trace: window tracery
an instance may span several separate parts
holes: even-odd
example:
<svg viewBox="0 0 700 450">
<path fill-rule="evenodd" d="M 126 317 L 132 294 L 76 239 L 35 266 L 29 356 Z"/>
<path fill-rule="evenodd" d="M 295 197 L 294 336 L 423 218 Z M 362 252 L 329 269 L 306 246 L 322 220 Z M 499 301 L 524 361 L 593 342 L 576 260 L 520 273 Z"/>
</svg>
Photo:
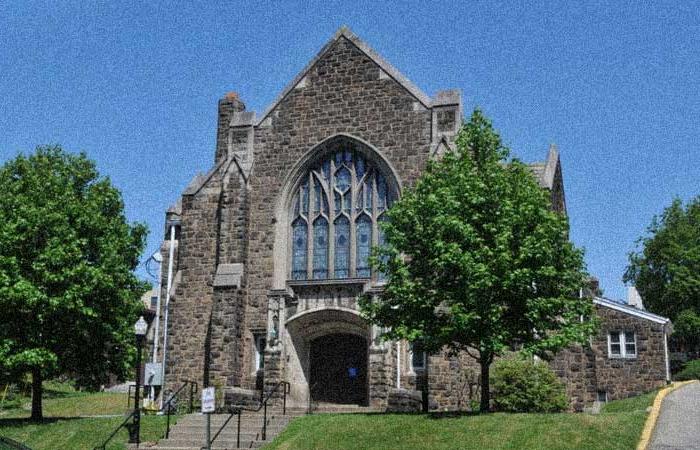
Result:
<svg viewBox="0 0 700 450">
<path fill-rule="evenodd" d="M 386 219 L 385 212 L 397 196 L 377 166 L 360 151 L 355 143 L 342 140 L 301 178 L 293 198 L 290 224 L 291 246 L 291 278 L 295 280 L 320 279 L 370 278 L 373 274 L 369 262 L 371 247 L 382 244 L 384 238 L 378 224 Z M 382 279 L 381 274 L 374 274 L 378 279 Z"/>
</svg>

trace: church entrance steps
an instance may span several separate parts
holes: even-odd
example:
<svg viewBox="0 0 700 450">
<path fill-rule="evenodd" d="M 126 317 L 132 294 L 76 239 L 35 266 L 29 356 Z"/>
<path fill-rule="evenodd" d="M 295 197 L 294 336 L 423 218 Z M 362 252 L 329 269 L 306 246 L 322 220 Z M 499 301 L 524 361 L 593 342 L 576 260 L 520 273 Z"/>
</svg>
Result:
<svg viewBox="0 0 700 450">
<path fill-rule="evenodd" d="M 282 415 L 281 412 L 268 413 L 266 433 L 266 440 L 262 440 L 263 415 L 259 413 L 244 413 L 241 417 L 240 440 L 240 447 L 237 447 L 238 429 L 237 417 L 233 417 L 221 432 L 212 445 L 212 449 L 220 450 L 225 449 L 229 450 L 258 448 L 272 441 L 278 434 L 282 432 L 293 418 L 303 415 L 306 411 L 296 410 L 288 410 L 286 415 Z M 190 414 L 181 418 L 171 429 L 168 439 L 161 439 L 156 446 L 150 446 L 146 443 L 141 445 L 140 449 L 165 450 L 200 450 L 204 444 L 206 433 L 206 416 L 201 414 Z M 211 437 L 215 435 L 228 418 L 229 414 L 211 414 Z"/>
<path fill-rule="evenodd" d="M 384 412 L 384 409 L 374 407 L 370 407 L 351 404 L 338 404 L 321 402 L 313 404 L 312 411 L 314 413 L 373 413 Z"/>
<path fill-rule="evenodd" d="M 261 447 L 270 442 L 280 433 L 284 430 L 291 420 L 308 413 L 308 409 L 288 408 L 284 416 L 279 410 L 268 414 L 266 434 L 266 440 L 262 440 L 262 426 L 263 416 L 262 412 L 244 412 L 241 418 L 240 447 L 236 447 L 237 439 L 237 417 L 233 417 L 219 435 L 212 445 L 212 450 L 225 450 L 252 449 Z M 204 444 L 206 433 L 206 415 L 197 413 L 184 416 L 171 428 L 169 438 L 160 440 L 157 445 L 141 444 L 140 449 L 161 450 L 200 450 Z M 374 413 L 384 411 L 378 408 L 349 404 L 318 403 L 314 405 L 312 413 Z M 212 437 L 228 419 L 228 414 L 211 414 L 211 433 Z M 129 446 L 130 450 L 137 447 Z"/>
</svg>

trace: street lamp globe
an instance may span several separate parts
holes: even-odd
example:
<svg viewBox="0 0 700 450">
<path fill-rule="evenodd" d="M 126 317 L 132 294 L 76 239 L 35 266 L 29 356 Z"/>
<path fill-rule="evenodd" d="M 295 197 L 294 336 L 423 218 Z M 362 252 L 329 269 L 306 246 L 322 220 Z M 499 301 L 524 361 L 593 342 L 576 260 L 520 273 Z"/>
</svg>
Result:
<svg viewBox="0 0 700 450">
<path fill-rule="evenodd" d="M 134 326 L 135 333 L 137 337 L 142 337 L 146 335 L 148 329 L 148 325 L 143 316 L 140 316 L 139 320 L 138 320 Z"/>
</svg>

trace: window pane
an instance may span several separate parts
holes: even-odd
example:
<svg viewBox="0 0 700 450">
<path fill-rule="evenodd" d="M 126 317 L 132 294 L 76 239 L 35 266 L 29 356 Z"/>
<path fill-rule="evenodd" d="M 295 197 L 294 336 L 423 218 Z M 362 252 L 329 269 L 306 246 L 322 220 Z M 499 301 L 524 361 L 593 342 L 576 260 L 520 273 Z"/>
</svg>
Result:
<svg viewBox="0 0 700 450">
<path fill-rule="evenodd" d="M 371 213 L 372 209 L 372 202 L 373 194 L 371 180 L 367 180 L 364 185 L 364 189 L 365 199 L 364 206 L 367 210 L 367 211 Z"/>
<path fill-rule="evenodd" d="M 337 192 L 334 192 L 334 207 L 335 213 L 336 215 L 340 213 L 342 206 L 342 199 L 341 195 Z"/>
<path fill-rule="evenodd" d="M 635 341 L 635 333 L 633 332 L 625 332 L 625 339 L 626 343 L 634 343 Z"/>
<path fill-rule="evenodd" d="M 383 215 L 379 217 L 378 232 L 378 245 L 381 247 L 386 244 L 385 235 L 384 231 L 382 229 L 381 224 L 387 220 L 387 215 Z M 386 276 L 383 272 L 378 272 L 378 280 L 383 282 L 386 278 Z M 382 262 L 386 263 L 387 259 L 383 255 Z"/>
<path fill-rule="evenodd" d="M 314 179 L 314 210 L 315 214 L 320 212 L 321 205 L 321 201 L 323 196 L 320 184 L 318 180 Z"/>
<path fill-rule="evenodd" d="M 293 222 L 293 239 L 292 278 L 297 280 L 306 279 L 307 277 L 307 225 L 305 221 L 299 218 Z"/>
<path fill-rule="evenodd" d="M 356 220 L 356 265 L 357 263 L 356 273 L 357 277 L 370 277 L 370 273 L 369 258 L 372 240 L 372 225 L 371 220 L 367 215 L 363 214 Z"/>
<path fill-rule="evenodd" d="M 302 211 L 304 214 L 308 214 L 309 192 L 308 185 L 308 181 L 306 181 L 302 184 L 301 188 L 302 206 Z"/>
<path fill-rule="evenodd" d="M 364 175 L 365 171 L 365 161 L 363 157 L 359 156 L 357 156 L 355 163 L 355 169 L 358 180 Z"/>
<path fill-rule="evenodd" d="M 330 160 L 328 159 L 323 163 L 322 168 L 322 172 L 325 180 L 329 180 L 330 176 Z"/>
<path fill-rule="evenodd" d="M 611 350 L 611 355 L 619 356 L 621 353 L 621 348 L 620 344 L 611 344 L 610 348 Z"/>
<path fill-rule="evenodd" d="M 340 216 L 335 222 L 335 278 L 345 278 L 349 277 L 349 266 L 350 260 L 349 256 L 350 248 L 350 221 L 344 216 Z"/>
<path fill-rule="evenodd" d="M 341 193 L 345 193 L 350 186 L 351 182 L 351 175 L 348 169 L 343 167 L 336 172 L 335 186 Z"/>
<path fill-rule="evenodd" d="M 324 217 L 320 217 L 314 222 L 313 229 L 314 236 L 313 259 L 313 279 L 324 279 L 328 277 L 328 224 Z"/>
<path fill-rule="evenodd" d="M 386 183 L 383 177 L 378 174 L 376 179 L 377 187 L 377 208 L 382 212 L 386 207 L 386 198 L 387 190 Z"/>
<path fill-rule="evenodd" d="M 625 347 L 626 355 L 629 356 L 635 356 L 636 354 L 636 345 L 633 343 L 626 343 Z"/>
<path fill-rule="evenodd" d="M 619 332 L 610 332 L 610 341 L 612 342 L 619 343 L 620 341 L 620 336 Z"/>
</svg>

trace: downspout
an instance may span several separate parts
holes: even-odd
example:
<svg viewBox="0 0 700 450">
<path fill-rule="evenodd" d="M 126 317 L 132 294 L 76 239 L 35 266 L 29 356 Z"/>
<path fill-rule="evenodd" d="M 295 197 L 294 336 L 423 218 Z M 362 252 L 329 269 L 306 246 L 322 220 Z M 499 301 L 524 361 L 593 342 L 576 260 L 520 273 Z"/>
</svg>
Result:
<svg viewBox="0 0 700 450">
<path fill-rule="evenodd" d="M 667 384 L 671 382 L 670 370 L 670 366 L 668 346 L 668 337 L 667 328 L 668 322 L 664 326 L 664 344 L 665 362 L 666 376 L 666 380 Z"/>
<path fill-rule="evenodd" d="M 152 364 L 157 362 L 159 335 L 159 329 L 161 305 L 162 276 L 162 257 L 159 252 L 155 252 L 151 258 L 159 264 L 158 277 L 158 282 L 157 299 L 155 323 L 153 342 Z M 153 401 L 155 397 L 155 390 L 154 386 L 151 386 L 150 395 L 150 400 Z"/>
<path fill-rule="evenodd" d="M 169 311 L 169 302 L 171 297 L 172 277 L 174 253 L 175 230 L 176 222 L 171 220 L 170 225 L 170 245 L 169 250 L 168 273 L 166 297 L 164 312 L 163 352 L 161 377 L 162 375 L 161 389 L 161 393 L 165 393 L 165 376 L 167 356 L 168 327 Z M 159 409 L 162 409 L 163 399 L 163 394 L 160 397 L 160 404 Z"/>
</svg>

